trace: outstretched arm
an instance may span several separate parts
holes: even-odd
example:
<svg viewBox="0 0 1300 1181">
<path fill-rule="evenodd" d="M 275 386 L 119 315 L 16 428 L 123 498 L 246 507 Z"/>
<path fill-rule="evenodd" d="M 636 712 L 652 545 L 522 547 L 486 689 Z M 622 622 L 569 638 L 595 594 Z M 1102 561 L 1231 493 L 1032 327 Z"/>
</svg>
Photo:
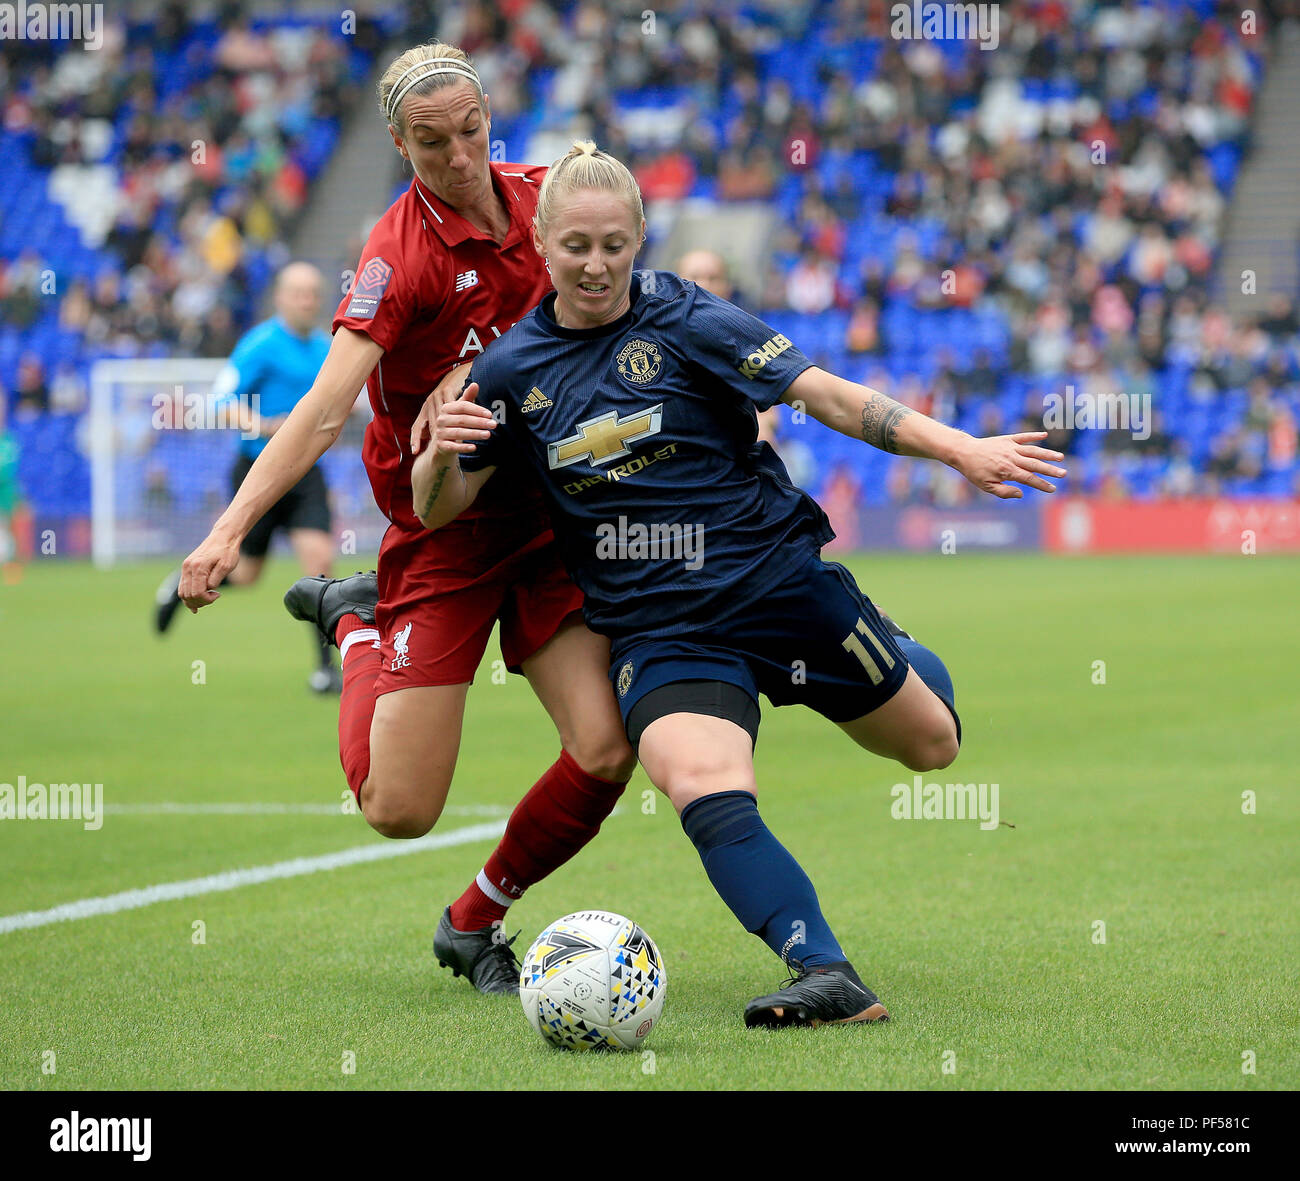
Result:
<svg viewBox="0 0 1300 1181">
<path fill-rule="evenodd" d="M 807 414 L 834 430 L 891 453 L 938 460 L 954 468 L 979 489 L 1003 499 L 1023 497 L 1019 484 L 1050 493 L 1056 490 L 1043 476 L 1063 477 L 1066 472 L 1047 461 L 1063 459 L 1063 454 L 1035 445 L 1045 437 L 1047 432 L 1025 432 L 1013 435 L 976 438 L 938 422 L 870 388 L 847 381 L 815 366 L 798 375 L 780 400 L 792 405 L 798 404 Z"/>
<path fill-rule="evenodd" d="M 207 538 L 185 559 L 177 594 L 193 612 L 221 597 L 216 588 L 239 560 L 239 545 L 256 522 L 290 490 L 334 442 L 353 407 L 358 392 L 384 353 L 382 347 L 363 334 L 341 327 L 334 337 L 325 360 L 310 389 L 275 430 L 263 452 L 256 459 L 228 508 L 213 526 Z"/>
<path fill-rule="evenodd" d="M 475 440 L 487 440 L 497 424 L 490 410 L 475 403 L 480 387 L 472 382 L 460 397 L 439 407 L 433 423 L 430 444 L 417 459 L 412 469 L 413 509 L 428 530 L 435 530 L 452 521 L 472 504 L 479 490 L 494 471 L 494 466 L 466 473 L 460 466 L 458 455 L 476 451 Z"/>
</svg>

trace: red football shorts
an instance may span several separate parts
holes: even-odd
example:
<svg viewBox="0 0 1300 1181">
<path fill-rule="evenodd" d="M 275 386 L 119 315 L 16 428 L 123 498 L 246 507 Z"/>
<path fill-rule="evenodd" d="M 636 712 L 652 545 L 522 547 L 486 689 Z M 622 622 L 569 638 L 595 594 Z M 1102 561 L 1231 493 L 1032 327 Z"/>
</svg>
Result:
<svg viewBox="0 0 1300 1181">
<path fill-rule="evenodd" d="M 516 523 L 496 518 L 457 520 L 433 533 L 389 526 L 381 545 L 378 561 L 378 603 L 375 621 L 381 637 L 381 670 L 376 683 L 376 696 L 410 687 L 471 683 L 485 652 L 494 623 L 501 621 L 500 644 L 505 666 L 513 672 L 557 632 L 564 620 L 582 607 L 583 597 L 562 566 L 551 530 L 533 519 Z"/>
</svg>

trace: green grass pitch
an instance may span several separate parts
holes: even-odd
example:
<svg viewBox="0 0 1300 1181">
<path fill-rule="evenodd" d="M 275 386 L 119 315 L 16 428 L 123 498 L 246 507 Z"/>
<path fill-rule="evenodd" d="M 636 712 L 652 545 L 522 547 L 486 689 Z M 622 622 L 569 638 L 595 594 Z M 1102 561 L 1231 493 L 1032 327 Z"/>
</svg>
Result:
<svg viewBox="0 0 1300 1181">
<path fill-rule="evenodd" d="M 802 709 L 767 710 L 756 759 L 764 818 L 809 870 L 844 948 L 895 1016 L 888 1026 L 766 1032 L 743 1029 L 742 1004 L 781 982 L 780 966 L 717 900 L 673 813 L 639 773 L 596 842 L 511 911 L 522 949 L 548 921 L 578 908 L 608 908 L 635 916 L 660 944 L 670 977 L 665 1017 L 641 1054 L 578 1056 L 551 1050 L 529 1030 L 515 1000 L 481 997 L 434 965 L 429 946 L 437 915 L 483 864 L 491 839 L 0 934 L 0 1085 L 10 1088 L 533 1088 L 1280 1089 L 1300 1084 L 1296 965 L 1300 936 L 1300 802 L 1296 793 L 1298 560 L 1278 557 L 1052 559 L 1039 556 L 863 556 L 849 562 L 867 592 L 946 659 L 956 683 L 966 742 L 957 764 L 926 781 L 998 783 L 1001 826 L 891 818 L 891 788 L 911 774 L 857 750 L 828 723 Z M 108 806 L 220 802 L 327 806 L 312 814 L 109 813 L 98 832 L 73 821 L 0 820 L 0 916 L 386 841 L 342 808 L 333 701 L 308 694 L 309 637 L 278 605 L 293 568 L 277 561 L 262 583 L 154 637 L 148 611 L 161 564 L 102 571 L 47 561 L 1 592 L 0 782 L 102 782 Z M 505 811 L 557 755 L 556 737 L 522 680 L 481 676 L 471 695 L 460 767 L 440 833 L 486 821 L 466 806 Z"/>
</svg>

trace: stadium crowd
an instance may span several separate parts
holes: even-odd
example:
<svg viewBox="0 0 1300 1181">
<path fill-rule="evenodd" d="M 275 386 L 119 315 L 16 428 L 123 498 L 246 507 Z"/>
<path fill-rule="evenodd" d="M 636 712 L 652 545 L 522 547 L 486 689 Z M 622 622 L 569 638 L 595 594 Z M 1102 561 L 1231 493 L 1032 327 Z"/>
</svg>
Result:
<svg viewBox="0 0 1300 1181">
<path fill-rule="evenodd" d="M 535 136 L 585 134 L 630 163 L 654 212 L 686 198 L 772 202 L 780 228 L 748 303 L 820 361 L 974 433 L 1032 428 L 1043 421 L 1044 398 L 1070 389 L 1149 400 L 1151 433 L 1054 431 L 1050 444 L 1073 455 L 1071 488 L 1113 495 L 1228 493 L 1295 494 L 1300 393 L 1300 325 L 1291 295 L 1260 296 L 1258 315 L 1235 318 L 1215 295 L 1214 270 L 1228 199 L 1251 140 L 1251 119 L 1283 0 L 1259 5 L 1259 32 L 1243 35 L 1238 7 L 1207 0 L 1108 3 L 1025 0 L 1002 4 L 999 44 L 890 38 L 888 6 L 864 0 L 610 3 L 522 0 L 447 6 L 415 1 L 340 33 L 337 20 L 250 21 L 236 2 L 201 20 L 177 1 L 163 7 L 146 30 L 110 24 L 102 52 L 65 55 L 26 41 L 0 47 L 1 146 L 20 176 L 0 197 L 0 375 L 17 429 L 46 448 L 67 446 L 72 434 L 30 425 L 84 411 L 87 366 L 100 355 L 223 355 L 252 321 L 346 113 L 375 116 L 363 82 L 382 45 L 442 35 L 473 55 L 493 102 L 494 134 L 518 160 Z M 828 479 L 849 480 L 866 502 L 963 496 L 943 472 L 894 467 L 887 456 L 851 454 L 787 417 L 778 433 L 797 475 L 818 491 Z M 87 500 L 83 473 L 59 494 L 65 508 Z"/>
<path fill-rule="evenodd" d="M 0 302 L 5 322 L 0 352 L 7 360 L 21 343 L 11 394 L 22 412 L 76 412 L 84 406 L 84 390 L 75 388 L 85 362 L 95 356 L 224 355 L 254 318 L 268 277 L 288 258 L 287 243 L 308 191 L 334 146 L 343 114 L 356 105 L 377 40 L 368 21 L 350 43 L 308 23 L 255 30 L 233 4 L 212 20 L 196 20 L 179 1 L 163 6 L 146 30 L 109 22 L 103 49 L 93 53 L 61 53 L 49 43 L 8 42 L 0 62 L 4 145 L 20 154 L 22 174 L 45 208 L 8 200 L 0 230 L 6 248 L 20 247 L 16 257 L 0 260 Z"/>
<path fill-rule="evenodd" d="M 672 37 L 632 35 L 632 13 L 580 5 L 554 90 L 569 93 L 594 137 L 631 161 L 647 199 L 767 199 L 778 203 L 783 227 L 761 287 L 760 312 L 836 370 L 856 358 L 860 377 L 927 411 L 978 433 L 1040 427 L 1046 398 L 1073 388 L 1094 396 L 1115 394 L 1152 408 L 1151 438 L 1054 430 L 1051 445 L 1079 456 L 1072 485 L 1111 495 L 1294 491 L 1300 348 L 1293 298 L 1261 295 L 1259 315 L 1234 319 L 1214 296 L 1214 269 L 1228 198 L 1245 152 L 1275 11 L 1262 13 L 1258 35 L 1240 36 L 1238 9 L 1213 3 L 1112 4 L 1021 3 L 1002 6 L 1005 35 L 994 53 L 967 43 L 890 39 L 887 5 L 845 0 L 828 6 L 772 8 L 767 20 L 707 21 L 703 6 L 679 6 Z M 869 500 L 881 474 L 891 499 L 967 494 L 943 472 L 882 467 L 879 458 L 845 454 Z M 682 132 L 657 145 L 655 123 L 630 119 L 610 97 L 628 91 L 627 105 L 646 102 L 646 90 Z M 814 481 L 833 442 L 817 434 L 805 476 Z M 798 432 L 787 423 L 784 440 L 800 447 Z"/>
</svg>

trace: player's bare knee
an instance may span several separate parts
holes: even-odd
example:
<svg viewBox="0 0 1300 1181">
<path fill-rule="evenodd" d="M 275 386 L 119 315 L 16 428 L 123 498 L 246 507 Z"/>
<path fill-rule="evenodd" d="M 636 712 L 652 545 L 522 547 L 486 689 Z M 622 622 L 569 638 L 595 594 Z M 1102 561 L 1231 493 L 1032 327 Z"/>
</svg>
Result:
<svg viewBox="0 0 1300 1181">
<path fill-rule="evenodd" d="M 956 759 L 959 752 L 959 744 L 955 730 L 941 737 L 934 746 L 932 751 L 933 765 L 930 770 L 941 770 L 951 765 Z"/>
<path fill-rule="evenodd" d="M 636 766 L 636 755 L 620 731 L 611 734 L 584 738 L 565 744 L 565 748 L 577 764 L 589 775 L 615 783 L 626 783 Z"/>
<path fill-rule="evenodd" d="M 910 770 L 917 772 L 929 772 L 946 768 L 955 760 L 959 751 L 959 744 L 954 723 L 949 719 L 947 724 L 918 735 L 913 738 L 902 753 L 900 760 Z"/>
<path fill-rule="evenodd" d="M 676 761 L 663 777 L 662 789 L 671 800 L 690 799 L 720 791 L 733 790 L 752 790 L 753 773 L 751 768 L 736 764 L 730 759 L 698 755 Z"/>
<path fill-rule="evenodd" d="M 393 839 L 412 839 L 424 836 L 434 827 L 437 819 L 417 810 L 392 809 L 374 805 L 363 812 L 370 826 L 383 836 Z"/>
<path fill-rule="evenodd" d="M 363 814 L 371 827 L 384 836 L 393 839 L 413 839 L 426 835 L 435 825 L 442 810 L 405 794 L 375 790 L 368 790 L 363 793 L 361 806 Z"/>
<path fill-rule="evenodd" d="M 389 839 L 416 839 L 427 834 L 429 829 L 405 818 L 401 818 L 395 821 L 390 821 L 386 819 L 372 819 L 368 818 L 372 828 L 379 833 Z"/>
</svg>

